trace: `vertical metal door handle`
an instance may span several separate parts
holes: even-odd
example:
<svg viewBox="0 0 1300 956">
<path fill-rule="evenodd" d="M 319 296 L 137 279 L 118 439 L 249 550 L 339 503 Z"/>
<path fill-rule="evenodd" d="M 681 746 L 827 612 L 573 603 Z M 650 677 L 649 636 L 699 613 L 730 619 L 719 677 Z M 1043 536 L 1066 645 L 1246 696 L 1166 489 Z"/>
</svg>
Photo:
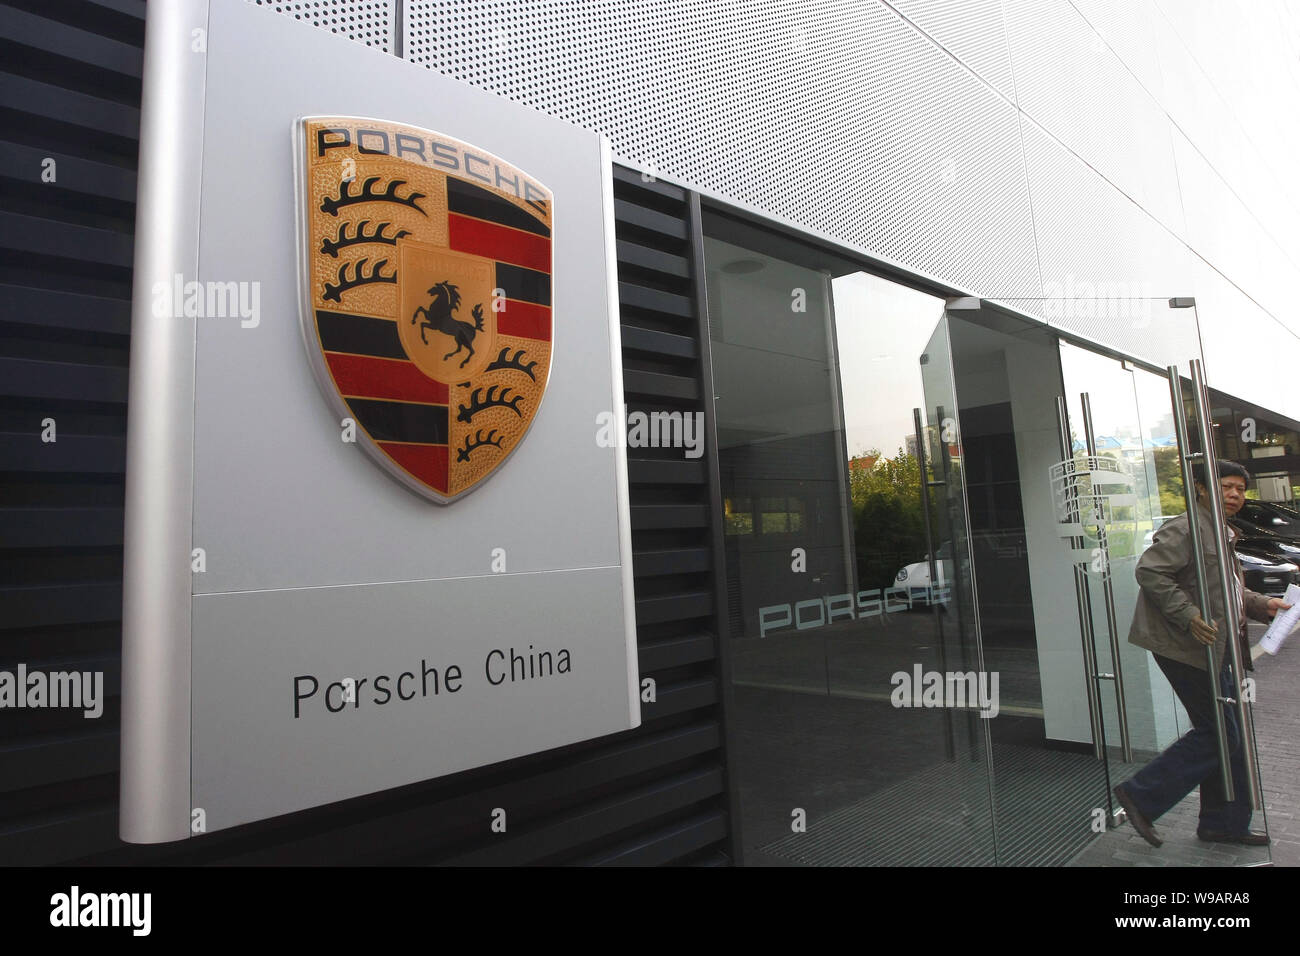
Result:
<svg viewBox="0 0 1300 956">
<path fill-rule="evenodd" d="M 1114 685 L 1123 760 L 1127 763 L 1132 762 L 1132 750 L 1127 715 L 1125 689 L 1123 680 L 1118 627 L 1116 620 L 1107 533 L 1104 523 L 1098 523 L 1098 537 L 1104 563 L 1103 592 L 1107 628 L 1112 657 L 1113 674 L 1111 678 Z M 1088 461 L 1090 472 L 1097 456 L 1089 396 L 1087 392 L 1082 392 L 1081 397 Z"/>
<path fill-rule="evenodd" d="M 914 431 L 917 448 L 916 456 L 919 468 L 919 482 L 922 502 L 924 530 L 930 578 L 930 591 L 929 600 L 937 632 L 941 672 L 947 673 L 946 646 L 942 618 L 938 604 L 934 600 L 935 589 L 938 581 L 930 515 L 930 489 L 928 477 L 921 408 L 913 408 Z M 945 708 L 945 757 L 950 761 L 955 758 L 955 735 L 951 708 Z M 947 587 L 952 588 L 952 582 L 947 582 Z"/>
<path fill-rule="evenodd" d="M 1080 538 L 1074 537 L 1069 540 L 1072 551 L 1072 570 L 1074 579 L 1085 670 L 1085 685 L 1095 758 L 1100 759 L 1104 758 L 1104 726 L 1102 718 L 1099 690 L 1096 683 L 1097 670 L 1094 634 L 1089 589 L 1085 571 L 1074 558 L 1073 552 L 1077 550 L 1082 542 Z M 1073 449 L 1064 397 L 1057 396 L 1056 403 L 1062 462 L 1073 459 Z M 1078 497 L 1077 486 L 1072 482 L 1067 485 L 1071 498 L 1075 502 L 1074 513 L 1078 515 Z"/>
</svg>

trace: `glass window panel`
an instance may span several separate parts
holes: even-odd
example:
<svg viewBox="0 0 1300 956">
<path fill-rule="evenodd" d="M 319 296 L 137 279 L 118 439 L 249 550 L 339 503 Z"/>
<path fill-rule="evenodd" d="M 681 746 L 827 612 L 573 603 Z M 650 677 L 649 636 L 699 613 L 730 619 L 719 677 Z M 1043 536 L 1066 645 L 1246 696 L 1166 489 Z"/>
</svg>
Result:
<svg viewBox="0 0 1300 956">
<path fill-rule="evenodd" d="M 944 432 L 927 403 L 925 375 L 951 383 L 945 350 L 932 344 L 943 315 L 943 301 L 871 275 L 829 254 L 745 228 L 730 227 L 705 243 L 719 454 L 728 527 L 726 569 L 732 621 L 733 725 L 740 743 L 739 773 L 746 861 L 789 864 L 993 862 L 982 723 L 969 710 L 901 708 L 892 700 L 897 675 L 943 670 L 960 662 L 954 580 L 969 573 L 969 558 L 956 562 L 937 487 L 932 492 L 929 535 L 918 452 L 944 457 L 951 471 L 961 461 L 956 436 Z M 903 812 L 931 822 L 926 841 L 897 843 L 876 822 Z M 790 812 L 797 805 L 815 822 L 805 834 L 792 834 Z M 752 526 L 739 520 L 740 503 L 752 498 Z M 923 415 L 919 450 L 913 410 Z M 931 581 L 929 554 L 934 553 L 938 581 Z M 950 394 L 940 402 L 956 415 Z"/>
</svg>

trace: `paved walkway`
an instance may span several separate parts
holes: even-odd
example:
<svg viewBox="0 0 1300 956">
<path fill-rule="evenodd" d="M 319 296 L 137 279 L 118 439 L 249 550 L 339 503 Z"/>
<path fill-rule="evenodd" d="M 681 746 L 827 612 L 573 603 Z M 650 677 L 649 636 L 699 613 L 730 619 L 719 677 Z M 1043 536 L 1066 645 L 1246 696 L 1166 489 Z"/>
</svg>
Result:
<svg viewBox="0 0 1300 956">
<path fill-rule="evenodd" d="M 1300 633 L 1290 637 L 1277 656 L 1262 655 L 1255 662 L 1258 697 L 1254 709 L 1260 765 L 1269 830 L 1273 839 L 1272 856 L 1276 866 L 1300 866 Z M 1257 641 L 1264 631 L 1262 625 L 1252 625 L 1252 642 Z"/>
</svg>

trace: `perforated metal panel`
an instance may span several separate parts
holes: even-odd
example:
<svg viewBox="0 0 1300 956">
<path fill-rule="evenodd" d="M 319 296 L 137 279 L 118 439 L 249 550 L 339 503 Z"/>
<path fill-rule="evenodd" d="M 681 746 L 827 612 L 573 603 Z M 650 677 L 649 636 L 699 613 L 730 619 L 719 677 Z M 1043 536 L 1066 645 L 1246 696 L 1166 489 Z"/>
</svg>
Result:
<svg viewBox="0 0 1300 956">
<path fill-rule="evenodd" d="M 1295 75 L 1287 69 L 1294 60 L 1293 33 L 1285 29 L 1289 20 L 1294 23 L 1295 3 L 1287 0 L 1156 0 L 1166 30 L 1176 36 L 1251 139 L 1270 137 L 1275 127 L 1294 125 L 1274 123 L 1276 107 L 1289 98 L 1294 103 Z"/>
<path fill-rule="evenodd" d="M 1175 133 L 1175 142 L 1179 173 L 1186 209 L 1189 243 L 1199 255 L 1214 265 L 1244 292 L 1295 332 L 1300 332 L 1300 311 L 1293 307 L 1295 290 L 1300 288 L 1300 271 L 1204 159 L 1180 133 Z"/>
<path fill-rule="evenodd" d="M 1004 21 L 1002 0 L 884 0 L 889 5 L 1009 98 L 1014 99 L 1015 91 Z"/>
<path fill-rule="evenodd" d="M 275 11 L 309 23 L 314 26 L 388 52 L 394 52 L 397 0 L 293 0 L 287 3 L 274 0 L 246 0 L 256 5 L 268 7 Z"/>
<path fill-rule="evenodd" d="M 1276 236 L 1294 235 L 1294 224 L 1300 217 L 1300 188 L 1292 169 L 1299 144 L 1294 134 L 1270 154 L 1261 151 L 1253 138 L 1261 133 L 1260 125 L 1247 131 L 1209 77 L 1201 59 L 1190 50 L 1182 38 L 1190 26 L 1185 15 L 1175 22 L 1162 15 L 1155 42 L 1165 86 L 1164 106 L 1179 129 L 1243 203 Z M 1273 110 L 1300 102 L 1300 86 L 1293 81 L 1277 87 L 1260 87 L 1253 92 Z M 1296 126 L 1270 114 L 1262 128 Z M 1176 5 L 1164 5 L 1170 10 L 1180 10 Z"/>
<path fill-rule="evenodd" d="M 825 233 L 963 286 L 1000 294 L 1035 293 L 1038 287 L 1015 107 L 882 3 L 850 0 L 817 3 L 647 0 L 603 0 L 577 4 L 515 0 L 411 0 L 406 7 L 404 48 L 407 58 L 610 136 L 618 155 L 664 175 Z M 983 40 L 987 60 L 996 47 Z M 950 34 L 960 46 L 961 26 Z"/>
<path fill-rule="evenodd" d="M 1155 49 L 1155 34 L 1163 22 L 1152 0 L 1070 0 L 1072 5 L 1115 53 L 1147 91 L 1158 100 L 1162 100 L 1163 82 Z"/>
<path fill-rule="evenodd" d="M 1187 240 L 1187 216 L 1209 224 L 1227 194 L 1238 204 L 1213 241 L 1194 248 L 1277 315 L 1293 282 L 1299 253 L 1287 239 L 1300 216 L 1295 179 L 1279 174 L 1254 137 L 1284 156 L 1298 133 L 1285 124 L 1263 122 L 1244 76 L 1266 79 L 1282 92 L 1299 89 L 1300 19 L 1280 0 L 1235 5 L 1197 0 L 828 0 L 819 3 L 682 0 L 401 0 L 401 47 L 406 58 L 611 136 L 618 154 L 634 164 L 895 260 L 903 265 L 1043 316 L 1037 300 L 1070 282 L 1139 283 L 1138 291 L 1183 294 L 1190 255 L 1169 233 Z M 1155 331 L 1097 322 L 1081 333 L 1148 356 L 1163 350 Z M 1196 168 L 1181 191 L 1173 137 L 1180 129 L 1194 148 L 1182 167 L 1203 161 L 1222 184 L 1216 187 Z M 1027 200 L 1026 162 L 1036 163 L 1034 206 Z M 1221 55 L 1212 40 L 1221 32 L 1232 56 Z M 1244 63 L 1263 50 L 1269 64 Z M 1252 118 L 1248 136 L 1238 116 Z"/>
<path fill-rule="evenodd" d="M 1209 380 L 1216 387 L 1285 411 L 1296 403 L 1274 384 L 1279 376 L 1259 376 L 1256 363 L 1263 354 L 1280 364 L 1299 347 L 1300 315 L 1293 292 L 1300 284 L 1300 250 L 1296 243 L 1295 222 L 1300 219 L 1295 176 L 1289 171 L 1298 147 L 1294 125 L 1258 111 L 1300 101 L 1300 71 L 1289 63 L 1300 53 L 1294 12 L 1263 0 L 1244 11 L 1239 5 L 1155 2 L 1158 29 L 1155 40 L 1164 82 L 1164 105 L 1176 125 L 1173 140 L 1189 243 L 1199 258 L 1193 263 L 1197 286 L 1209 292 L 1196 292 Z M 1235 80 L 1236 70 L 1253 83 L 1247 93 Z M 1249 132 L 1239 120 L 1240 116 L 1254 117 Z M 1243 349 L 1242 340 L 1254 342 L 1255 350 Z M 1261 150 L 1260 141 L 1273 144 L 1270 151 Z M 1235 96 L 1231 104 L 1220 91 Z"/>
<path fill-rule="evenodd" d="M 1106 298 L 1151 299 L 1186 295 L 1190 284 L 1190 254 L 1178 239 L 1060 144 L 1030 124 L 1025 126 L 1025 144 L 1038 236 L 1045 295 L 1064 298 L 1097 296 L 1104 287 Z M 1057 307 L 1045 314 L 1052 324 L 1160 365 L 1200 356 L 1199 342 L 1190 311 L 1164 309 Z"/>
<path fill-rule="evenodd" d="M 1007 28 L 1020 108 L 1173 231 L 1181 234 L 1184 227 L 1173 160 L 1168 119 L 1160 107 L 1068 0 L 1006 0 Z"/>
</svg>

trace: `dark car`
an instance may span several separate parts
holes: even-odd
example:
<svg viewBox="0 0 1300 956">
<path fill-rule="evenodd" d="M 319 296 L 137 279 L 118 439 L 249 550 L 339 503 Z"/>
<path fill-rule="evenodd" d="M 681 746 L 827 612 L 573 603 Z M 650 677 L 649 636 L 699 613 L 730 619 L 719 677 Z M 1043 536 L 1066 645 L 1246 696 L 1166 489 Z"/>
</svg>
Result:
<svg viewBox="0 0 1300 956">
<path fill-rule="evenodd" d="M 1280 536 L 1294 543 L 1300 543 L 1300 513 L 1291 508 L 1275 502 L 1267 502 L 1255 500 L 1247 500 L 1234 520 L 1249 526 L 1255 531 L 1263 531 Z"/>
<path fill-rule="evenodd" d="M 1290 537 L 1242 520 L 1238 516 L 1226 519 L 1237 535 L 1238 546 L 1244 545 L 1257 551 L 1264 552 L 1284 561 L 1300 564 L 1300 542 Z"/>
<path fill-rule="evenodd" d="M 1281 596 L 1290 582 L 1300 584 L 1300 575 L 1295 570 L 1300 564 L 1300 542 L 1285 534 L 1246 520 L 1240 514 L 1227 520 L 1237 534 L 1236 549 L 1242 565 L 1246 586 L 1252 590 L 1272 596 Z M 1257 518 L 1270 512 L 1257 509 L 1253 512 Z M 1247 502 L 1247 506 L 1269 503 Z"/>
<path fill-rule="evenodd" d="M 1260 539 L 1248 539 L 1241 537 L 1237 541 L 1236 551 L 1242 566 L 1246 588 L 1270 596 L 1282 596 L 1290 583 L 1300 585 L 1300 566 L 1295 560 L 1282 557 L 1269 542 L 1258 543 Z"/>
</svg>

